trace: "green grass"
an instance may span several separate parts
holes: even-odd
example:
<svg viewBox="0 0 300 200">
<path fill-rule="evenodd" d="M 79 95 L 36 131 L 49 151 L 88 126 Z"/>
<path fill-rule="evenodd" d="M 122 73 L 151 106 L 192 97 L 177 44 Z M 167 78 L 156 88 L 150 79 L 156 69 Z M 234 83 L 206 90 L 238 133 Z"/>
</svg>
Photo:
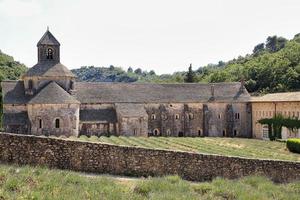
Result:
<svg viewBox="0 0 300 200">
<path fill-rule="evenodd" d="M 299 199 L 300 193 L 300 182 L 296 182 L 287 184 L 276 184 L 263 177 L 247 177 L 237 180 L 228 180 L 219 178 L 215 179 L 211 182 L 198 183 L 185 181 L 177 176 L 171 176 L 156 178 L 149 178 L 133 179 L 102 175 L 88 175 L 74 172 L 59 170 L 51 170 L 46 168 L 25 166 L 21 167 L 15 166 L 11 166 L 0 164 L 0 199 L 55 199 L 67 199 L 78 200 L 87 199 L 138 200 L 144 200 L 149 199 L 153 200 L 168 199 L 188 200 L 205 199 L 262 199 L 266 200 L 271 199 Z"/>
<path fill-rule="evenodd" d="M 198 137 L 184 137 L 186 138 L 178 137 L 128 137 L 122 136 L 118 137 L 114 136 L 108 137 L 97 137 L 93 136 L 89 138 L 85 136 L 81 136 L 80 138 L 70 138 L 73 139 L 87 141 L 100 142 L 121 145 L 163 149 L 176 150 L 212 154 L 216 154 L 228 156 L 235 156 L 251 158 L 271 159 L 275 159 L 295 161 L 300 161 L 300 154 L 292 153 L 286 148 L 286 143 L 282 142 L 274 141 L 269 141 L 253 139 L 233 138 L 207 137 L 202 138 Z"/>
</svg>

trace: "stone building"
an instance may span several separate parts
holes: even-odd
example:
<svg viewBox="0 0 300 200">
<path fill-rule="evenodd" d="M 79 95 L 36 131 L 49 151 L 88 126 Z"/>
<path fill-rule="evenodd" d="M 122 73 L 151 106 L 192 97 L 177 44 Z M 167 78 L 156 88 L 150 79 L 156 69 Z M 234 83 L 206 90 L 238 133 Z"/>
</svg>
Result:
<svg viewBox="0 0 300 200">
<path fill-rule="evenodd" d="M 150 135 L 157 136 L 207 136 L 252 137 L 252 115 L 250 97 L 242 82 L 207 84 L 156 84 L 134 83 L 100 83 L 76 82 L 74 74 L 60 63 L 60 44 L 48 30 L 37 44 L 38 52 L 38 63 L 27 71 L 19 81 L 2 81 L 4 109 L 3 123 L 5 131 L 23 134 L 67 136 L 89 135 L 109 135 L 146 136 Z"/>
<path fill-rule="evenodd" d="M 285 117 L 288 117 L 300 119 L 300 92 L 289 92 L 285 93 L 280 93 L 268 94 L 261 97 L 255 97 L 251 98 L 252 106 L 252 117 L 253 137 L 261 139 L 268 139 L 268 125 L 263 125 L 258 123 L 258 120 L 266 118 L 271 118 L 275 116 L 275 114 L 280 114 Z M 300 138 L 300 130 L 289 130 L 283 126 L 282 133 L 282 139 L 291 138 L 296 138 L 294 137 Z"/>
</svg>

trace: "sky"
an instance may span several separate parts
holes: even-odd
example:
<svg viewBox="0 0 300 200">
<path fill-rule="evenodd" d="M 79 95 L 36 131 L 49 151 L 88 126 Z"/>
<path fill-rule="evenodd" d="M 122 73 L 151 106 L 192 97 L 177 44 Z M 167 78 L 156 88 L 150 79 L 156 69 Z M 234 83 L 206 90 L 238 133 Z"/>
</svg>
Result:
<svg viewBox="0 0 300 200">
<path fill-rule="evenodd" d="M 212 63 L 217 63 L 221 60 L 226 61 L 252 52 L 254 46 L 265 41 L 268 36 L 276 35 L 291 39 L 296 34 L 300 32 L 300 0 L 294 0 L 147 0 L 0 0 L 0 49 L 5 53 L 10 55 L 27 66 L 32 67 L 37 61 L 37 53 L 36 44 L 48 27 L 61 44 L 61 62 L 70 69 L 93 65 L 106 67 L 110 65 L 119 66 L 126 70 L 130 65 L 134 70 L 139 67 L 145 70 L 154 70 L 159 74 L 186 70 L 191 62 L 194 69 Z"/>
</svg>

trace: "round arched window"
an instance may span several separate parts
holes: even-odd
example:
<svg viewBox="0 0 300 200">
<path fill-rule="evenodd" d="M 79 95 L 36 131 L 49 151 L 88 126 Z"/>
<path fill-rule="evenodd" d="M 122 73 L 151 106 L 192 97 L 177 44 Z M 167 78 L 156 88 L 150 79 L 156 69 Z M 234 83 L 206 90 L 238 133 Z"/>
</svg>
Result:
<svg viewBox="0 0 300 200">
<path fill-rule="evenodd" d="M 47 58 L 48 60 L 52 60 L 53 58 L 53 49 L 49 48 L 47 50 Z"/>
</svg>

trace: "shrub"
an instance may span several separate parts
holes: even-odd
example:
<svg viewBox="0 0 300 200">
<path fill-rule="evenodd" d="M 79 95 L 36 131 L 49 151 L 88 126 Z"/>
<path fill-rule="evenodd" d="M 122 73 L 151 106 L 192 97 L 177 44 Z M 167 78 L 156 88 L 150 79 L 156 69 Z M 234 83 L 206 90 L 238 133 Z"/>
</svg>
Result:
<svg viewBox="0 0 300 200">
<path fill-rule="evenodd" d="M 289 150 L 290 151 L 296 153 L 300 153 L 300 138 L 290 138 L 292 139 L 288 139 L 287 142 L 287 147 Z"/>
</svg>

